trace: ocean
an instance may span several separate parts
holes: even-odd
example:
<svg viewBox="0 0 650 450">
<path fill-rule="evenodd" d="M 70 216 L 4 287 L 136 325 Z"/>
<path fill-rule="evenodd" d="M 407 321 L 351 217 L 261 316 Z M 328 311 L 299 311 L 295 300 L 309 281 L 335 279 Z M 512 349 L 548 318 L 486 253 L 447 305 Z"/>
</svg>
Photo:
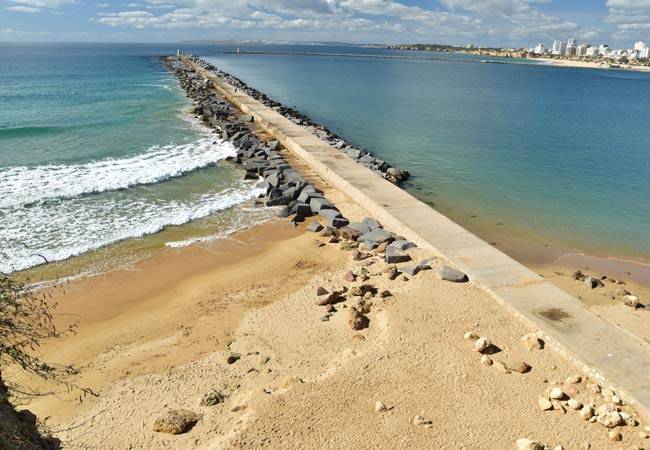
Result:
<svg viewBox="0 0 650 450">
<path fill-rule="evenodd" d="M 650 83 L 650 74 L 548 67 L 541 65 L 482 64 L 486 57 L 434 53 L 444 61 L 224 53 L 238 48 L 249 50 L 429 56 L 425 53 L 393 51 L 363 47 L 169 44 L 0 44 L 0 209 L 0 271 L 11 271 L 121 246 L 121 254 L 150 246 L 177 246 L 229 233 L 272 218 L 274 212 L 250 206 L 257 193 L 254 182 L 244 182 L 242 170 L 223 162 L 235 150 L 189 116 L 190 102 L 156 56 L 180 51 L 197 54 L 277 100 L 294 107 L 359 146 L 364 147 L 414 175 L 404 188 L 469 228 L 504 227 L 529 239 L 556 243 L 591 253 L 643 259 L 649 258 L 650 191 L 647 125 L 650 111 L 643 94 Z M 472 64 L 458 59 L 476 59 Z"/>
</svg>

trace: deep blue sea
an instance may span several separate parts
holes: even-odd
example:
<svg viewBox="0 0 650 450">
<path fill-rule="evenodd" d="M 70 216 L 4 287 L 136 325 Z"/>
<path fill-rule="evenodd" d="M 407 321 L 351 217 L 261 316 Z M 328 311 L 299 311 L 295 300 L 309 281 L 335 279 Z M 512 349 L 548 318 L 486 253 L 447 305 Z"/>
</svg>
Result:
<svg viewBox="0 0 650 450">
<path fill-rule="evenodd" d="M 0 44 L 0 247 L 7 256 L 0 260 L 0 271 L 22 269 L 47 260 L 60 260 L 120 241 L 148 236 L 181 224 L 194 224 L 182 242 L 191 241 L 192 233 L 203 236 L 235 230 L 270 216 L 244 206 L 257 194 L 252 183 L 243 183 L 241 171 L 222 162 L 234 149 L 191 119 L 187 111 L 191 104 L 156 56 L 180 51 L 200 55 L 274 98 L 305 113 L 358 146 L 366 147 L 392 164 L 413 173 L 407 190 L 454 218 L 473 217 L 484 225 L 502 224 L 527 236 L 605 255 L 650 258 L 650 180 L 649 107 L 644 94 L 650 86 L 650 74 L 524 65 L 469 63 L 458 59 L 490 59 L 450 54 L 432 54 L 447 61 L 279 55 L 224 54 L 235 49 L 428 56 L 423 53 L 357 47 L 146 44 Z"/>
</svg>

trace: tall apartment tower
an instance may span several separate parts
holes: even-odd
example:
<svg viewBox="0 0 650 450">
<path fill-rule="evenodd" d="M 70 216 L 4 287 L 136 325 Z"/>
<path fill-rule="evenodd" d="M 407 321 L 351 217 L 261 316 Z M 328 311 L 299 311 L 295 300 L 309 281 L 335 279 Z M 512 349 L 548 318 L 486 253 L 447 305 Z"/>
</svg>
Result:
<svg viewBox="0 0 650 450">
<path fill-rule="evenodd" d="M 571 38 L 567 40 L 567 45 L 565 54 L 568 56 L 574 56 L 576 53 L 576 43 L 575 39 Z"/>
</svg>

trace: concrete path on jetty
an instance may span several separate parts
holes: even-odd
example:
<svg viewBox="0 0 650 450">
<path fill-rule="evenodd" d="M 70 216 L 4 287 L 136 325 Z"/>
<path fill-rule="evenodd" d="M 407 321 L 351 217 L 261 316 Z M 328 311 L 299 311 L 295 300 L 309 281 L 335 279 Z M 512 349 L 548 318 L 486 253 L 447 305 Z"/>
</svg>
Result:
<svg viewBox="0 0 650 450">
<path fill-rule="evenodd" d="M 619 396 L 637 409 L 646 420 L 650 420 L 650 343 L 644 342 L 630 335 L 624 330 L 601 319 L 591 312 L 578 300 L 471 233 L 400 188 L 387 181 L 300 126 L 239 90 L 223 79 L 183 58 L 186 64 L 195 68 L 198 74 L 211 80 L 220 94 L 246 114 L 253 116 L 254 121 L 289 150 L 302 159 L 325 180 L 360 205 L 384 225 L 420 246 L 429 248 L 468 274 L 470 280 L 478 284 L 516 316 L 529 322 L 543 333 L 547 344 L 574 361 L 588 376 L 615 387 Z"/>
</svg>

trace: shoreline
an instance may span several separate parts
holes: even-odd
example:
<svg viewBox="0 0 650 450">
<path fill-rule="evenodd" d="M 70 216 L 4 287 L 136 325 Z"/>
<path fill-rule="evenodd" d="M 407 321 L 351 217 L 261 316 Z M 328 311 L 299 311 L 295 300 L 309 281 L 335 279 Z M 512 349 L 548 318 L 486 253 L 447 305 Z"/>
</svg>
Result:
<svg viewBox="0 0 650 450">
<path fill-rule="evenodd" d="M 179 248 L 165 248 L 136 268 L 69 283 L 66 294 L 55 296 L 63 312 L 81 315 L 79 334 L 43 347 L 60 362 L 81 366 L 80 382 L 98 390 L 101 396 L 80 406 L 70 401 L 74 394 L 37 399 L 30 405 L 55 431 L 66 449 L 101 444 L 106 450 L 129 448 L 245 449 L 265 447 L 286 450 L 305 448 L 374 448 L 387 445 L 398 450 L 463 444 L 470 448 L 510 448 L 521 437 L 573 449 L 580 441 L 603 450 L 617 449 L 600 423 L 586 421 L 565 401 L 548 401 L 552 388 L 562 389 L 571 399 L 595 409 L 610 402 L 606 389 L 615 381 L 600 376 L 599 367 L 584 363 L 549 334 L 563 327 L 561 320 L 549 329 L 538 326 L 489 291 L 473 267 L 449 258 L 388 215 L 374 214 L 386 229 L 369 217 L 376 206 L 362 202 L 285 140 L 269 156 L 267 135 L 253 131 L 268 158 L 284 160 L 282 173 L 293 172 L 333 205 L 307 221 L 287 216 L 220 240 Z M 627 445 L 644 443 L 640 435 L 646 410 L 634 402 L 634 393 L 616 388 L 616 393 L 633 404 L 613 407 L 628 425 L 617 429 Z M 359 165 L 333 152 L 333 163 L 339 171 L 362 170 L 360 180 L 402 198 L 406 193 Z M 169 410 L 186 409 L 198 418 L 179 436 L 160 433 L 156 424 Z M 237 150 L 250 173 L 260 171 L 254 159 Z M 315 137 L 292 135 L 314 151 Z M 464 281 L 445 264 L 468 268 Z M 582 313 L 571 305 L 564 305 L 573 323 Z M 494 343 L 492 352 L 478 346 L 480 335 Z M 551 411 L 537 406 L 543 397 L 551 404 Z M 267 183 L 278 174 L 262 170 Z M 415 247 L 401 236 L 415 236 Z M 388 195 L 380 207 L 391 209 Z M 401 208 L 421 207 L 415 200 Z M 551 309 L 555 299 L 547 298 L 544 305 Z M 312 232 L 316 220 L 324 230 Z M 375 231 L 354 234 L 359 227 Z M 453 227 L 449 222 L 431 224 Z"/>
</svg>

